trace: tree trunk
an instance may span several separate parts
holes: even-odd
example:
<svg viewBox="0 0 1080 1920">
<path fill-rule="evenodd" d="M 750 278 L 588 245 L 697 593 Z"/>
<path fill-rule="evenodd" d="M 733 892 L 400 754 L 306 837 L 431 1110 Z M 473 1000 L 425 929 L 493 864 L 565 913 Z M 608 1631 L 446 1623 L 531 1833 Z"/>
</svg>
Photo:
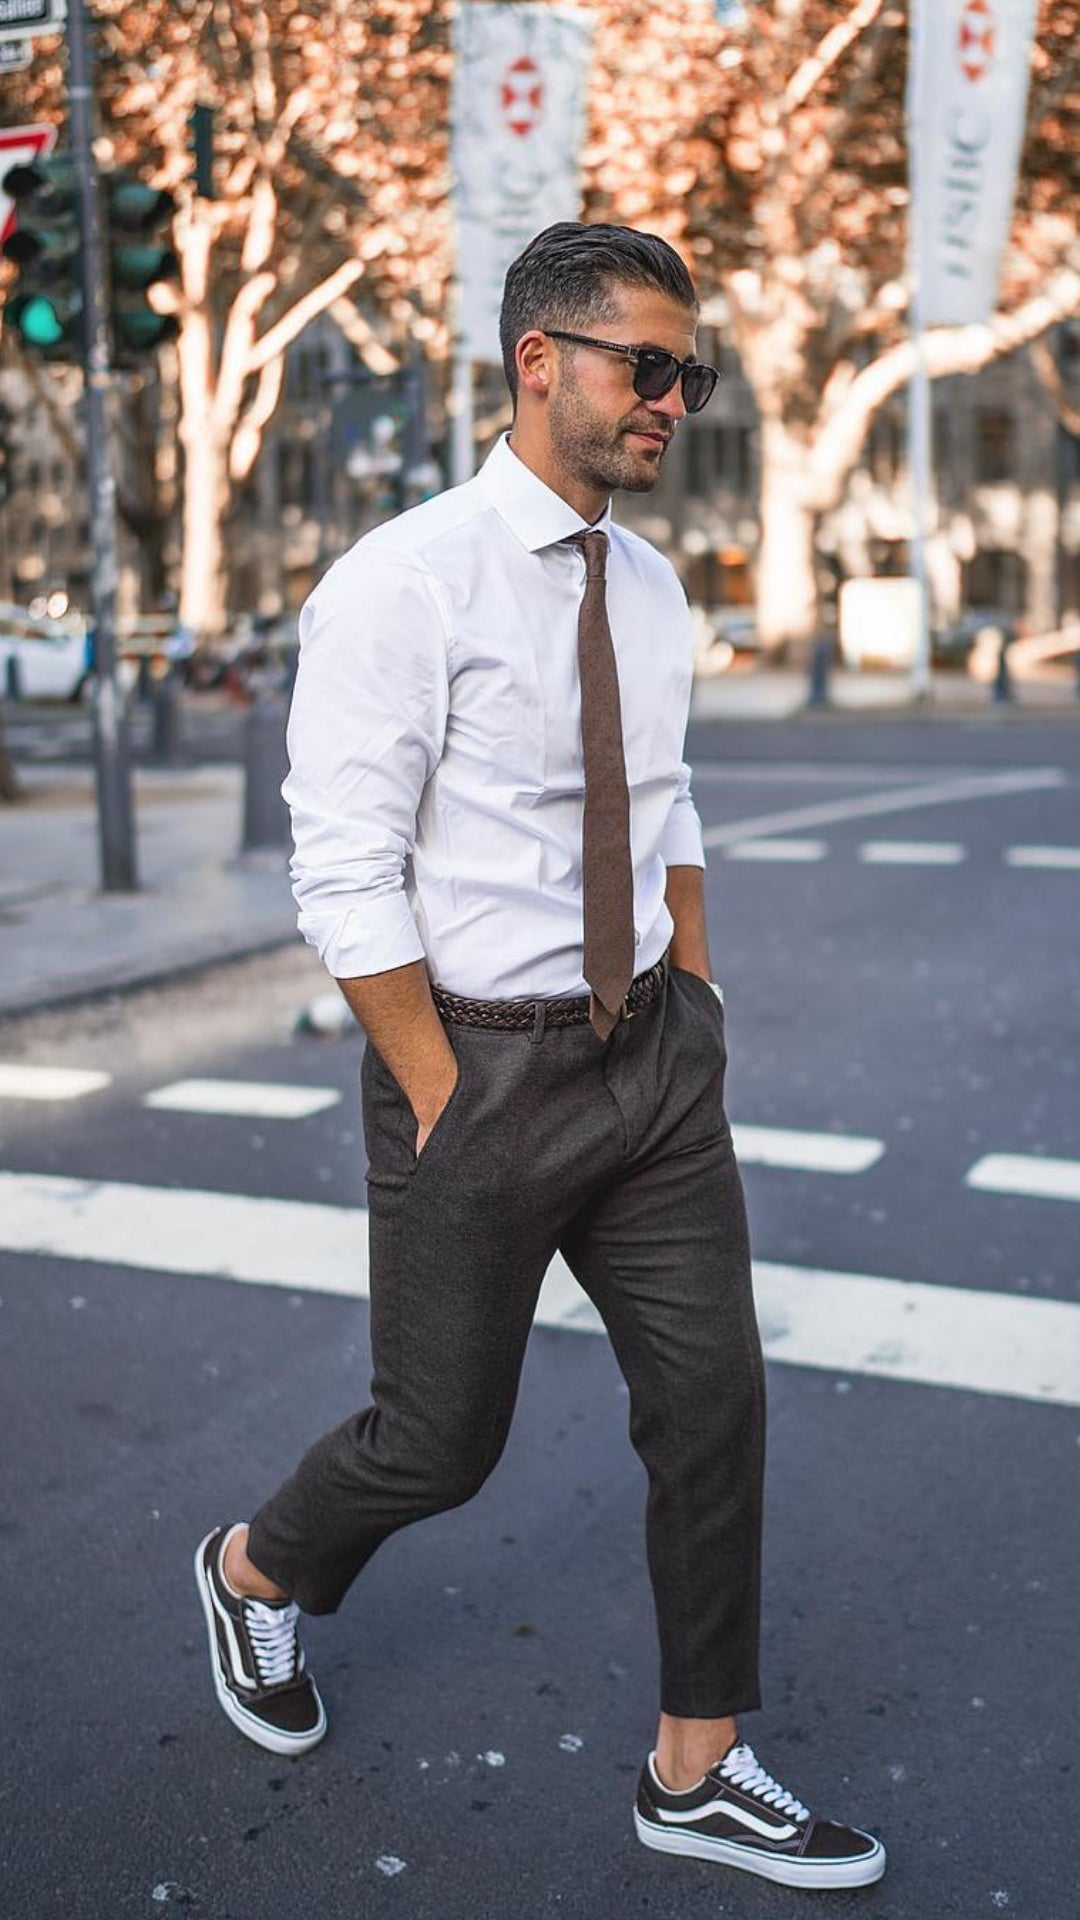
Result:
<svg viewBox="0 0 1080 1920">
<path fill-rule="evenodd" d="M 757 633 L 763 655 L 779 658 L 789 651 L 799 652 L 817 637 L 820 623 L 815 562 L 816 511 L 807 501 L 805 479 L 809 452 L 803 441 L 791 435 L 778 420 L 762 421 L 761 442 L 760 537 L 757 561 Z"/>
<path fill-rule="evenodd" d="M 202 643 L 221 637 L 227 626 L 227 598 L 223 531 L 229 496 L 226 452 L 208 432 L 185 446 L 183 485 L 183 519 L 179 622 Z"/>
</svg>

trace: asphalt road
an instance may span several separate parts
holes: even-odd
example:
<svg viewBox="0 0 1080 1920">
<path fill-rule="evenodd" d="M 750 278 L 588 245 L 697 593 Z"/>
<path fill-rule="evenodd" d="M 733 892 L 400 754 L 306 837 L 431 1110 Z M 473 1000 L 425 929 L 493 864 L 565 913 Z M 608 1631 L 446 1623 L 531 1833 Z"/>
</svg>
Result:
<svg viewBox="0 0 1080 1920">
<path fill-rule="evenodd" d="M 107 1920 L 183 1908 L 218 1919 L 414 1920 L 782 1920 L 807 1897 L 639 1848 L 628 1820 L 634 1779 L 653 1727 L 655 1653 L 641 1549 L 642 1476 L 625 1438 L 625 1396 L 605 1342 L 568 1320 L 535 1329 L 507 1457 L 474 1504 L 389 1542 L 337 1617 L 310 1624 L 306 1641 L 332 1717 L 325 1746 L 291 1764 L 251 1749 L 215 1709 L 188 1560 L 208 1525 L 248 1511 L 313 1436 L 363 1400 L 368 1364 L 364 1302 L 299 1284 L 241 1285 L 220 1277 L 159 1193 L 243 1196 L 219 1264 L 278 1271 L 274 1200 L 326 1210 L 364 1206 L 357 1039 L 291 1039 L 288 1015 L 320 982 L 299 950 L 147 993 L 0 1026 L 0 1063 L 109 1075 L 77 1099 L 0 1098 L 0 1176 L 40 1176 L 33 1204 L 71 1214 L 70 1178 L 88 1182 L 66 1252 L 2 1252 L 0 1364 L 8 1443 L 0 1469 L 6 1566 L 0 1911 L 16 1920 Z M 1042 1310 L 1078 1300 L 1080 940 L 1080 867 L 1029 858 L 1080 848 L 1080 732 L 1074 726 L 822 723 L 695 732 L 696 799 L 713 842 L 709 888 L 714 957 L 727 994 L 731 1112 L 748 1145 L 744 1172 L 762 1277 L 793 1299 L 825 1275 L 854 1276 L 876 1312 L 924 1300 L 888 1287 L 910 1281 L 968 1314 L 987 1389 L 934 1383 L 974 1357 L 930 1326 L 921 1348 L 855 1341 L 844 1366 L 812 1364 L 818 1325 L 772 1364 L 763 1712 L 745 1723 L 762 1760 L 805 1801 L 882 1833 L 891 1865 L 880 1888 L 815 1898 L 865 1920 L 1074 1920 L 1078 1880 L 1074 1806 L 1080 1408 L 1024 1372 L 1024 1341 L 1064 1327 Z M 145 1102 L 192 1076 L 341 1095 L 304 1119 L 230 1115 Z M 30 1187 L 0 1181 L 0 1248 L 17 1241 Z M 1055 1194 L 1023 1192 L 1033 1161 L 1054 1170 Z M 848 1142 L 869 1142 L 861 1171 L 838 1171 Z M 1005 1187 L 972 1185 L 973 1170 L 997 1161 Z"/>
</svg>

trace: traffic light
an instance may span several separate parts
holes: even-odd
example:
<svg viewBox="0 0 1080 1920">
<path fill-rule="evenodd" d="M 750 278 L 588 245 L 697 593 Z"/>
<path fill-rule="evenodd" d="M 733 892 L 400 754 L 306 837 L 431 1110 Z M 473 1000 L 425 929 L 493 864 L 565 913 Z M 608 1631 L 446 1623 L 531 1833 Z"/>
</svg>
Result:
<svg viewBox="0 0 1080 1920">
<path fill-rule="evenodd" d="M 177 336 L 178 324 L 174 316 L 155 311 L 147 296 L 153 288 L 179 278 L 179 264 L 166 239 L 176 205 L 171 195 L 144 183 L 126 171 L 106 175 L 104 183 L 109 251 L 112 333 L 115 364 L 121 364 L 153 351 L 164 342 Z"/>
<path fill-rule="evenodd" d="M 80 238 L 77 179 L 73 159 L 66 153 L 11 167 L 3 177 L 2 188 L 17 205 L 18 227 L 3 244 L 3 254 L 19 266 L 17 287 L 6 303 L 7 320 L 24 346 L 49 359 L 73 361 L 81 356 L 82 300 L 80 285 Z"/>
</svg>

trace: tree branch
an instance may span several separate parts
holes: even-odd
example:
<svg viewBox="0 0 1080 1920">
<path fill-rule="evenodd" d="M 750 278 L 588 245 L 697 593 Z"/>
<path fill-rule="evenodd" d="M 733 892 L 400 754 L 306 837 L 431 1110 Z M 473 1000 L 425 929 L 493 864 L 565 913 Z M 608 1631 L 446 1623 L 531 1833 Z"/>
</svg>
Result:
<svg viewBox="0 0 1080 1920">
<path fill-rule="evenodd" d="M 882 10 L 885 0 L 859 0 L 846 17 L 827 33 L 813 53 L 803 60 L 787 85 L 781 103 L 781 115 L 787 115 L 802 107 L 825 75 L 836 65 L 853 42 L 871 25 Z"/>
<path fill-rule="evenodd" d="M 313 320 L 326 311 L 362 277 L 364 269 L 359 259 L 343 262 L 336 271 L 287 310 L 262 338 L 254 343 L 247 357 L 246 372 L 249 376 L 262 372 L 267 363 L 285 350 Z"/>
<path fill-rule="evenodd" d="M 925 337 L 925 360 L 930 379 L 976 371 L 1033 340 L 1056 323 L 1080 312 L 1080 271 L 1066 266 L 1053 278 L 1044 291 L 1008 314 L 997 314 L 990 323 L 931 329 Z M 870 419 L 886 400 L 910 381 L 915 367 L 915 348 L 910 338 L 885 352 L 858 374 L 829 418 L 820 415 L 809 460 L 811 482 L 819 512 L 835 504 L 862 446 Z"/>
<path fill-rule="evenodd" d="M 255 393 L 239 422 L 229 450 L 229 470 L 231 479 L 238 484 L 247 479 L 259 454 L 264 430 L 275 411 L 280 398 L 285 373 L 285 357 L 283 352 L 265 365 L 260 373 Z"/>
<path fill-rule="evenodd" d="M 1029 356 L 1040 383 L 1052 404 L 1058 421 L 1074 436 L 1080 437 L 1080 410 L 1067 393 L 1055 358 L 1044 337 L 1040 337 L 1030 343 Z"/>
</svg>

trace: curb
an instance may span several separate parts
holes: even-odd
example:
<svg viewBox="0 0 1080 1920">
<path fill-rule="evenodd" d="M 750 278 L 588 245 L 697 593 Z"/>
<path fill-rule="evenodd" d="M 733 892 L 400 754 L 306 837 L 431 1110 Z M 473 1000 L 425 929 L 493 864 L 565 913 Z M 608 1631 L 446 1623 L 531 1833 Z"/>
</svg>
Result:
<svg viewBox="0 0 1080 1920">
<path fill-rule="evenodd" d="M 0 1026 L 42 1013 L 63 1010 L 119 996 L 127 996 L 146 988 L 164 985 L 218 969 L 226 968 L 303 943 L 297 932 L 272 936 L 235 948 L 162 960 L 158 963 L 142 964 L 137 962 L 107 973 L 103 969 L 89 970 L 78 979 L 35 996 L 31 993 L 0 999 Z"/>
</svg>

